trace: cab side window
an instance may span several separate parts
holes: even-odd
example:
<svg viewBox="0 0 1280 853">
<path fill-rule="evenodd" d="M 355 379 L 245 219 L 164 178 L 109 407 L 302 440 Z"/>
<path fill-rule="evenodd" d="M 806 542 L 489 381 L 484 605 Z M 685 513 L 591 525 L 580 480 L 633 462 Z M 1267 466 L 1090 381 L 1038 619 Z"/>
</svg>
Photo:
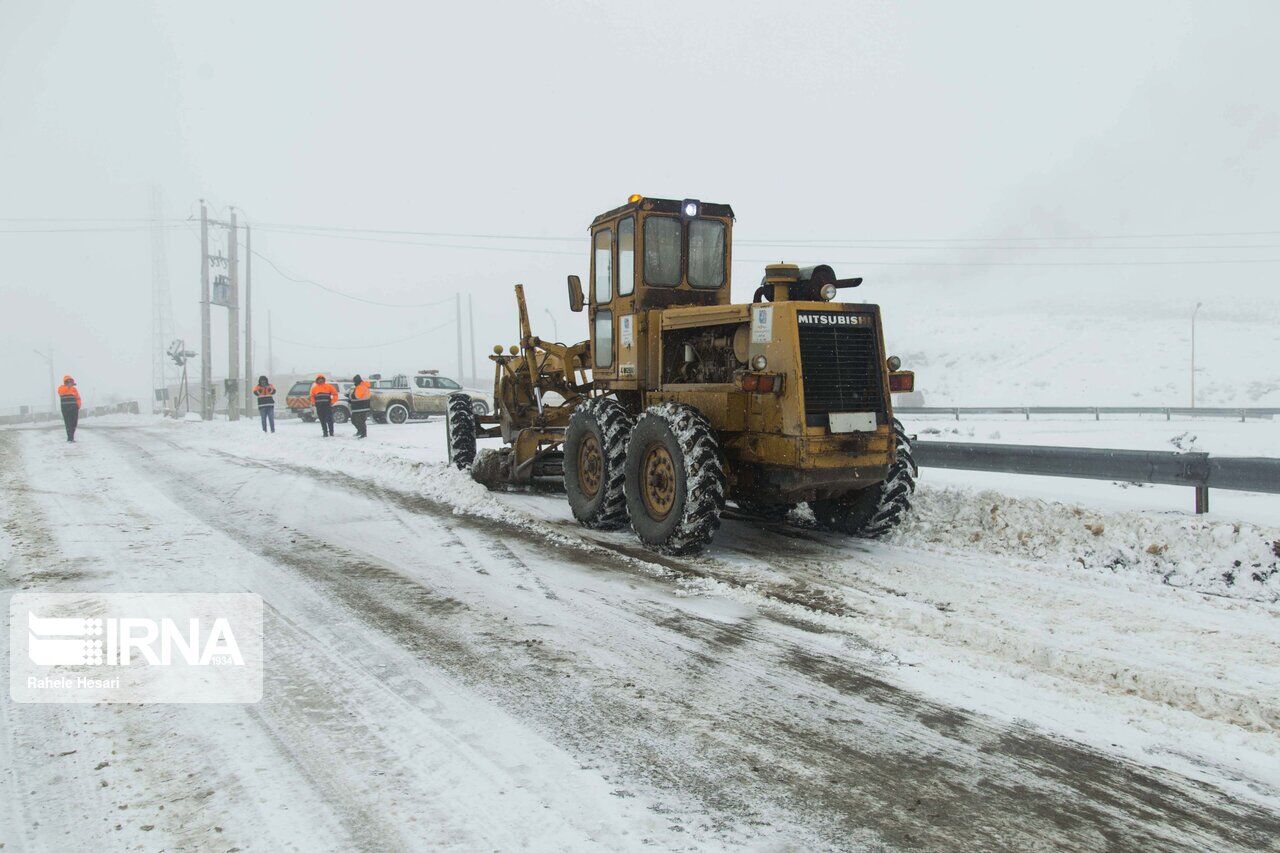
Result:
<svg viewBox="0 0 1280 853">
<path fill-rule="evenodd" d="M 593 254 L 592 273 L 594 281 L 594 299 L 597 304 L 608 303 L 612 298 L 612 275 L 613 271 L 612 252 L 612 233 L 610 229 L 603 229 L 595 234 L 593 240 Z"/>
<path fill-rule="evenodd" d="M 635 255 L 634 249 L 635 239 L 635 225 L 634 218 L 628 217 L 620 222 L 618 226 L 618 250 L 617 291 L 619 296 L 626 296 L 632 294 L 634 287 Z"/>
<path fill-rule="evenodd" d="M 594 365 L 598 368 L 610 368 L 613 360 L 613 332 L 612 311 L 605 309 L 599 309 L 595 314 L 593 331 L 594 349 Z"/>
<path fill-rule="evenodd" d="M 419 376 L 414 378 L 415 383 L 419 388 L 426 389 L 435 387 L 435 382 L 432 377 Z"/>
<path fill-rule="evenodd" d="M 461 385 L 452 379 L 440 377 L 436 379 L 437 387 L 453 390 L 456 389 L 461 389 Z"/>
</svg>

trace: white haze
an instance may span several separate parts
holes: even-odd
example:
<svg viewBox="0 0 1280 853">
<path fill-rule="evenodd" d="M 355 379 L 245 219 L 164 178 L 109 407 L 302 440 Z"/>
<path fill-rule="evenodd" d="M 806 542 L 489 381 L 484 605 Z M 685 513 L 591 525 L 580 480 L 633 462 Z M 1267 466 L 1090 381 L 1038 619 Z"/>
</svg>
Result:
<svg viewBox="0 0 1280 853">
<path fill-rule="evenodd" d="M 1278 263 L 1101 266 L 974 266 L 982 262 L 1280 259 L 1279 5 L 1272 3 L 841 3 L 448 4 L 48 2 L 0 5 L 0 357 L 7 368 L 0 407 L 48 400 L 47 370 L 33 349 L 54 349 L 57 372 L 76 374 L 88 401 L 148 398 L 151 375 L 151 234 L 140 231 L 14 233 L 146 223 L 69 223 L 65 219 L 146 219 L 157 186 L 169 218 L 194 216 L 201 196 L 219 217 L 233 204 L 255 225 L 254 246 L 290 273 L 377 301 L 420 304 L 461 292 L 474 296 L 478 350 L 514 340 L 513 282 L 527 283 L 535 325 L 549 337 L 549 308 L 562 338 L 581 337 L 586 324 L 564 306 L 564 274 L 586 272 L 586 223 L 631 193 L 730 202 L 738 216 L 734 295 L 747 299 L 765 260 L 832 261 L 841 273 L 868 277 L 859 297 L 884 304 L 890 336 L 915 343 L 932 325 L 953 318 L 981 341 L 1017 333 L 1013 317 L 1064 317 L 1066 327 L 1109 316 L 1167 322 L 1174 337 L 1198 300 L 1218 364 L 1280 362 Z M 410 336 L 450 321 L 454 307 L 388 308 L 353 302 L 286 279 L 254 258 L 256 366 L 265 370 L 267 313 L 273 315 L 275 371 L 457 367 L 452 330 L 378 349 L 331 351 L 282 341 L 353 347 Z M 1230 238 L 1108 241 L 1123 248 L 1046 250 L 762 247 L 741 241 L 1192 234 L 1272 231 Z M 165 231 L 176 332 L 198 349 L 199 245 L 189 225 Z M 266 230 L 273 223 L 581 239 L 577 242 L 396 237 L 426 245 L 288 234 Z M 226 373 L 225 314 L 214 308 L 214 374 Z M 1161 366 L 1135 353 L 1132 369 L 1141 384 Z"/>
</svg>

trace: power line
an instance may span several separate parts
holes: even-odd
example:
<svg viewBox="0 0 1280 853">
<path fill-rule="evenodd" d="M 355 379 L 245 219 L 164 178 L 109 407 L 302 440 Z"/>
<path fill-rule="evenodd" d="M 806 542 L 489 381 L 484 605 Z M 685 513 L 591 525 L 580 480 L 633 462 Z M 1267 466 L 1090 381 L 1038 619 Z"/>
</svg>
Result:
<svg viewBox="0 0 1280 853">
<path fill-rule="evenodd" d="M 1026 262 L 986 261 L 901 261 L 829 259 L 819 261 L 806 260 L 794 261 L 784 261 L 776 259 L 734 259 L 732 263 L 748 263 L 771 264 L 787 262 L 804 266 L 819 263 L 837 264 L 843 266 L 896 266 L 919 267 L 929 266 L 950 267 L 1116 267 L 1127 266 L 1163 266 L 1233 264 L 1257 264 L 1280 263 L 1280 258 L 1242 259 L 1215 259 L 1127 261 L 1030 261 Z"/>
<path fill-rule="evenodd" d="M 439 326 L 428 329 L 410 336 L 388 341 L 382 341 L 376 344 L 358 345 L 343 345 L 337 346 L 320 344 L 320 345 L 294 341 L 276 336 L 274 340 L 293 345 L 319 349 L 342 350 L 371 349 L 398 344 L 417 339 L 441 330 L 454 324 L 450 321 Z"/>
<path fill-rule="evenodd" d="M 264 223 L 258 227 L 313 232 L 338 232 L 364 234 L 374 234 L 398 236 L 411 236 L 474 239 L 504 239 L 538 241 L 586 241 L 590 238 L 586 233 L 576 237 L 560 237 L 536 235 L 464 233 L 452 232 L 436 232 L 399 229 L 383 229 L 334 226 L 323 226 L 283 223 Z"/>
<path fill-rule="evenodd" d="M 1280 244 L 1232 244 L 1164 246 L 1014 246 L 955 245 L 941 246 L 915 245 L 894 245 L 870 243 L 841 243 L 762 241 L 735 239 L 735 244 L 744 246 L 825 249 L 857 249 L 903 251 L 944 251 L 963 250 L 974 251 L 997 250 L 1021 251 L 1034 250 L 1057 251 L 1108 251 L 1131 250 L 1146 251 L 1272 249 L 1280 249 Z M 277 226 L 260 226 L 260 230 L 293 235 L 387 243 L 435 248 L 446 248 L 570 256 L 582 256 L 579 251 L 530 249 L 487 245 L 471 245 L 369 237 L 364 237 L 354 233 L 328 233 L 318 230 L 299 230 Z M 524 240 L 561 240 L 570 238 L 548 238 L 508 235 L 505 239 Z M 479 239 L 504 239 L 502 235 L 458 235 Z M 584 238 L 571 238 L 577 243 Z"/>
<path fill-rule="evenodd" d="M 144 218 L 138 217 L 85 217 L 81 218 L 73 217 L 0 217 L 0 222 L 65 222 L 69 223 L 90 222 L 133 223 L 149 223 L 162 222 L 181 223 L 187 220 L 177 217 Z"/>
<path fill-rule="evenodd" d="M 900 245 L 868 243 L 825 243 L 821 242 L 795 243 L 768 241 L 735 240 L 736 244 L 768 248 L 773 246 L 784 247 L 824 249 L 882 249 L 896 251 L 954 251 L 958 250 L 977 251 L 1003 250 L 1023 252 L 1032 250 L 1055 251 L 1073 251 L 1077 250 L 1104 251 L 1134 250 L 1143 251 L 1157 250 L 1162 251 L 1228 249 L 1280 249 L 1280 244 L 1211 244 L 1189 245 L 1122 245 L 1094 246 L 1074 245 L 1052 246 L 1035 245 L 1013 246 L 979 245 Z"/>
<path fill-rule="evenodd" d="M 303 236 L 405 245 L 434 248 L 472 249 L 499 252 L 511 252 L 523 254 L 540 254 L 570 256 L 579 256 L 583 253 L 576 251 L 532 249 L 486 245 L 469 245 L 362 236 L 348 233 L 325 233 L 317 231 L 297 230 L 268 226 L 259 226 L 259 230 L 296 236 Z M 524 237 L 512 234 L 508 239 L 545 239 Z M 587 240 L 585 236 L 573 240 L 585 243 Z M 564 238 L 544 238 L 550 240 Z"/>
<path fill-rule="evenodd" d="M 278 274 L 286 280 L 294 283 L 312 286 L 331 294 L 360 303 L 389 308 L 412 308 L 431 307 L 449 301 L 450 297 L 423 303 L 396 303 L 386 302 L 356 295 L 334 288 L 313 279 L 292 275 L 284 270 L 270 257 L 258 250 L 246 246 L 247 250 L 265 262 Z M 198 239 L 191 224 L 187 222 L 188 230 Z M 244 246 L 245 244 L 237 240 L 238 245 Z"/>
<path fill-rule="evenodd" d="M 736 245 L 786 248 L 933 251 L 965 250 L 1048 251 L 1137 251 L 1266 250 L 1280 248 L 1274 244 L 1237 244 L 1162 246 L 1083 246 L 907 245 L 926 242 L 969 243 L 991 240 L 1038 242 L 1053 240 L 1078 242 L 1090 240 L 1223 237 L 1274 235 L 1279 231 L 1104 235 L 1085 237 L 933 238 L 892 238 L 879 241 L 795 240 L 735 240 Z M 369 237 L 362 234 L 395 234 L 493 240 L 578 241 L 584 239 L 512 234 L 476 234 L 452 232 L 424 232 L 395 229 L 369 229 L 277 224 L 262 226 L 258 229 L 277 233 L 447 249 L 582 257 L 579 251 L 537 249 L 510 246 L 474 245 Z M 1032 267 L 1091 267 L 1266 264 L 1280 262 L 1280 258 L 1090 261 L 898 261 L 828 258 L 822 260 L 847 265 L 888 266 L 992 267 L 997 266 Z M 0 221 L 139 222 L 129 226 L 1 229 L 0 234 L 110 233 L 151 231 L 157 228 L 178 228 L 186 224 L 182 220 L 10 219 Z M 352 295 L 315 281 L 285 273 L 272 259 L 254 251 L 288 281 L 315 286 L 344 298 L 381 307 L 430 307 L 448 300 L 420 303 L 391 303 Z M 752 259 L 738 259 L 747 263 L 771 263 Z"/>
<path fill-rule="evenodd" d="M 391 303 L 359 296 L 339 290 L 309 278 L 292 276 L 280 268 L 275 261 L 258 250 L 253 249 L 252 254 L 266 262 L 270 266 L 282 277 L 291 282 L 310 285 L 337 296 L 363 303 L 382 307 L 399 308 L 414 308 L 431 307 L 449 301 L 452 297 L 421 303 Z"/>
<path fill-rule="evenodd" d="M 1131 261 L 1050 261 L 1028 262 L 984 261 L 891 261 L 860 259 L 827 258 L 820 260 L 797 261 L 802 264 L 833 263 L 850 266 L 1009 266 L 1110 266 L 1280 263 L 1280 259 L 1210 259 Z M 431 248 L 445 248 L 480 251 L 584 257 L 583 252 L 529 249 L 480 245 L 445 244 L 406 240 L 397 240 L 342 234 L 329 234 L 305 232 L 288 232 L 259 226 L 259 230 L 270 230 L 279 233 L 297 233 L 301 236 L 311 236 L 393 243 Z M 733 263 L 778 263 L 778 260 L 750 259 L 735 259 Z M 1279 245 L 1240 247 L 1241 248 L 1279 249 Z M 810 249 L 831 248 L 835 247 L 809 246 Z M 872 247 L 847 247 L 852 248 L 876 248 Z M 989 248 L 985 247 L 963 247 L 968 248 Z M 1226 247 L 1204 247 L 1209 248 L 1230 248 Z"/>
<path fill-rule="evenodd" d="M 884 244 L 1006 242 L 1085 242 L 1099 240 L 1142 239 L 1206 239 L 1232 237 L 1280 236 L 1280 230 L 1256 231 L 1179 233 L 1163 233 L 1028 237 L 1016 236 L 994 237 L 953 237 L 838 238 L 746 239 L 734 241 L 741 245 L 826 246 L 846 245 L 856 248 L 869 248 Z M 281 223 L 266 223 L 261 226 L 293 232 L 371 234 L 436 238 L 524 240 L 531 241 L 575 242 L 585 240 L 587 236 L 561 237 L 537 235 L 420 231 L 405 229 L 385 229 Z M 1181 247 L 1157 247 L 1124 247 L 1129 248 L 1238 248 L 1233 246 Z M 1050 248 L 1092 248 L 1088 247 L 1045 247 Z M 1269 245 L 1264 248 L 1276 248 Z"/>
<path fill-rule="evenodd" d="M 101 227 L 38 228 L 10 229 L 0 229 L 0 234 L 45 234 L 68 233 L 110 233 L 133 232 L 150 232 L 156 229 L 171 229 L 183 227 L 181 223 L 174 224 L 143 224 L 127 226 Z"/>
<path fill-rule="evenodd" d="M 953 238 L 868 238 L 864 240 L 853 238 L 837 238 L 821 239 L 803 238 L 796 240 L 761 240 L 749 241 L 757 245 L 779 244 L 784 245 L 806 245 L 873 242 L 878 243 L 906 243 L 1005 242 L 1035 242 L 1062 241 L 1081 242 L 1097 240 L 1144 239 L 1206 239 L 1230 237 L 1250 237 L 1279 235 L 1280 231 L 1264 231 L 1126 234 L 1114 235 L 1050 236 L 959 237 Z"/>
<path fill-rule="evenodd" d="M 1251 231 L 1134 233 L 1067 236 L 922 237 L 830 238 L 804 238 L 784 239 L 776 238 L 742 239 L 735 241 L 740 245 L 821 246 L 832 247 L 871 248 L 887 244 L 951 243 L 985 243 L 1086 242 L 1104 240 L 1145 239 L 1206 239 L 1234 237 L 1280 236 L 1280 230 Z M 585 234 L 569 237 L 521 234 L 451 232 L 404 229 L 331 226 L 291 223 L 261 223 L 258 227 L 293 232 L 327 232 L 460 239 L 488 239 L 530 241 L 575 242 L 587 239 Z M 0 222 L 30 223 L 145 223 L 150 227 L 157 223 L 182 224 L 185 220 L 177 217 L 153 218 L 101 217 L 0 217 Z M 1264 246 L 1137 246 L 1124 248 L 1263 248 Z M 1076 249 L 1093 247 L 1063 246 L 1042 248 Z M 978 246 L 974 248 L 1003 248 Z"/>
<path fill-rule="evenodd" d="M 1280 259 L 1212 259 L 1133 261 L 1057 261 L 1023 262 L 988 261 L 971 262 L 961 261 L 883 261 L 860 259 L 827 258 L 819 261 L 801 261 L 802 264 L 821 263 L 838 263 L 844 265 L 893 266 L 1107 266 L 1265 263 L 1280 263 Z M 302 236 L 310 236 L 438 248 L 582 257 L 583 252 L 531 249 L 482 245 L 465 245 L 357 236 L 353 234 L 329 234 L 317 232 L 298 232 L 260 226 L 259 229 Z M 957 248 L 974 249 L 1001 248 L 1038 248 L 1045 249 L 1068 248 L 1102 248 L 1113 250 L 1124 248 L 1159 249 L 1226 249 L 1233 248 L 1256 249 L 1280 249 L 1280 245 L 1252 245 L 1247 246 L 1160 247 L 933 247 L 849 246 L 845 248 L 876 249 L 927 249 L 941 251 Z M 760 263 L 777 263 L 777 260 L 735 259 L 735 263 L 741 262 Z M 810 245 L 792 247 L 815 249 L 842 247 Z M 751 245 L 750 241 L 734 241 L 739 244 Z"/>
</svg>

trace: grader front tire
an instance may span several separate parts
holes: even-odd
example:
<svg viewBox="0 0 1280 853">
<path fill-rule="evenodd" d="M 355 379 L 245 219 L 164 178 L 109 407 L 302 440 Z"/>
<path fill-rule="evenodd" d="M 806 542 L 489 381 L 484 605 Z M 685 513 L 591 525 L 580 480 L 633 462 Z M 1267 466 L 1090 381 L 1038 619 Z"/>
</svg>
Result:
<svg viewBox="0 0 1280 853">
<path fill-rule="evenodd" d="M 661 552 L 674 555 L 687 555 L 699 552 L 710 543 L 720 525 L 720 517 L 725 505 L 726 481 L 724 461 L 714 432 L 704 416 L 693 406 L 674 403 L 651 406 L 637 421 L 628 444 L 625 480 L 627 506 L 633 529 L 641 541 Z"/>
<path fill-rule="evenodd" d="M 597 529 L 614 529 L 625 525 L 628 519 L 625 493 L 623 483 L 627 443 L 633 424 L 631 416 L 619 402 L 610 398 L 596 398 L 583 403 L 571 415 L 565 434 L 563 465 L 565 490 L 575 518 L 585 526 Z"/>
</svg>

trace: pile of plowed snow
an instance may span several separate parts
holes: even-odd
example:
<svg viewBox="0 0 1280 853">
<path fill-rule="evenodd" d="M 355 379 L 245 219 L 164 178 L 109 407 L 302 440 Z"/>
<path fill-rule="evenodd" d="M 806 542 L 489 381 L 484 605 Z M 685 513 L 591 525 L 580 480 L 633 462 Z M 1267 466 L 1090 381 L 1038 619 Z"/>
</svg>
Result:
<svg viewBox="0 0 1280 853">
<path fill-rule="evenodd" d="M 1225 596 L 1267 602 L 1280 602 L 1280 528 L 1202 519 L 1176 514 L 1125 512 L 1097 512 L 1081 506 L 1024 498 L 1012 498 L 993 491 L 919 487 L 911 514 L 887 539 L 896 544 L 982 550 L 1019 558 L 1117 574 L 1159 576 L 1167 584 Z"/>
</svg>

